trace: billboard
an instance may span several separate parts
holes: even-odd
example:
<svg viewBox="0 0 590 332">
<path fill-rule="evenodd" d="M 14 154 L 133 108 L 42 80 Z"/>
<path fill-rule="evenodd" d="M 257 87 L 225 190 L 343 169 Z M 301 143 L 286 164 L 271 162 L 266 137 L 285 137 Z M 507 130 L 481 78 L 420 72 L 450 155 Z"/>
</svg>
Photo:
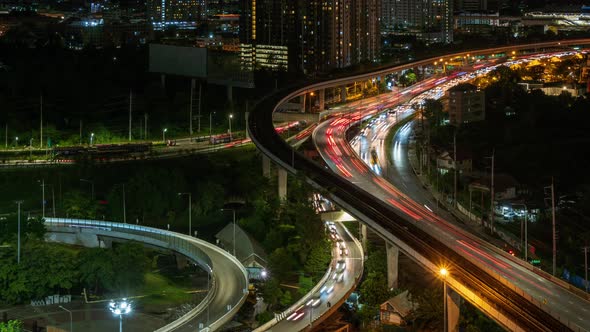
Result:
<svg viewBox="0 0 590 332">
<path fill-rule="evenodd" d="M 156 44 L 150 44 L 149 53 L 149 71 L 156 73 L 170 74 L 198 78 L 207 78 L 207 49 L 203 48 L 180 46 Z"/>
</svg>

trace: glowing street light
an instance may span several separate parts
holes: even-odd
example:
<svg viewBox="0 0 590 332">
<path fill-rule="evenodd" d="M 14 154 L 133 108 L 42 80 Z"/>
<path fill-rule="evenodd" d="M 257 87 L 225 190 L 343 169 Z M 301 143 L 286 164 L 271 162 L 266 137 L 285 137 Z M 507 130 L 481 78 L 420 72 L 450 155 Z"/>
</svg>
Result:
<svg viewBox="0 0 590 332">
<path fill-rule="evenodd" d="M 95 134 L 93 133 L 91 133 L 90 138 L 90 145 L 94 144 L 93 143 L 94 138 Z"/>
<path fill-rule="evenodd" d="M 166 142 L 165 137 L 165 133 L 167 132 L 167 128 L 163 128 L 162 133 L 163 137 L 163 141 L 164 143 Z"/>
<path fill-rule="evenodd" d="M 130 302 L 126 300 L 128 299 L 124 298 L 120 301 L 111 301 L 108 306 L 109 309 L 114 315 L 119 316 L 119 331 L 122 332 L 122 316 L 125 315 L 130 314 L 132 310 L 132 306 Z"/>
<path fill-rule="evenodd" d="M 233 114 L 229 114 L 229 130 L 230 142 L 232 139 L 232 135 L 231 124 L 233 116 Z"/>
<path fill-rule="evenodd" d="M 441 267 L 443 268 L 440 268 L 439 273 L 441 275 L 443 282 L 443 299 L 444 315 L 443 319 L 444 325 L 444 332 L 448 332 L 447 310 L 447 291 L 446 278 L 449 273 L 447 269 L 445 267 Z"/>
</svg>

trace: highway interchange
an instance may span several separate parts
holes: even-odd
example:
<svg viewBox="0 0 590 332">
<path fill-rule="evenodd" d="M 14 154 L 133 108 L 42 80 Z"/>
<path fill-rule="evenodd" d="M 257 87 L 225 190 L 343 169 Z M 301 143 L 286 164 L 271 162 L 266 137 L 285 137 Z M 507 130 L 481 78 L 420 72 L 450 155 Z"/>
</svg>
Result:
<svg viewBox="0 0 590 332">
<path fill-rule="evenodd" d="M 485 297 L 511 317 L 520 319 L 521 326 L 527 326 L 531 329 L 540 330 L 566 328 L 539 312 L 531 301 L 512 292 L 511 284 L 517 284 L 521 290 L 537 299 L 542 299 L 545 304 L 542 308 L 573 329 L 588 330 L 587 312 L 588 303 L 556 284 L 531 271 L 529 266 L 440 219 L 427 208 L 408 197 L 398 189 L 370 171 L 370 167 L 355 157 L 355 152 L 346 141 L 344 133 L 361 116 L 350 115 L 343 118 L 330 120 L 318 127 L 314 135 L 317 145 L 328 164 L 339 176 L 335 177 L 316 165 L 311 164 L 299 156 L 288 156 L 289 150 L 263 129 L 269 122 L 270 112 L 282 101 L 302 91 L 314 91 L 310 86 L 294 91 L 290 94 L 272 97 L 260 104 L 260 114 L 250 120 L 250 127 L 254 141 L 265 154 L 292 172 L 303 171 L 317 185 L 329 188 L 336 200 L 354 207 L 358 213 L 379 221 L 377 225 L 399 238 L 406 238 L 412 249 L 418 250 L 426 256 L 437 257 L 439 261 L 446 256 L 453 267 L 457 276 L 463 279 L 465 285 L 475 288 L 488 284 L 485 288 Z M 422 248 L 413 245 L 420 242 L 408 234 L 409 228 L 431 239 L 428 243 L 421 242 Z M 395 217 L 399 225 L 383 220 L 392 208 L 402 219 Z M 500 285 L 493 278 L 494 272 L 499 273 L 504 280 Z M 436 238 L 455 252 L 450 252 L 440 245 Z M 381 202 L 370 203 L 370 197 L 380 198 Z M 319 83 L 317 87 L 329 87 L 329 83 Z M 384 104 L 392 100 L 378 102 Z"/>
</svg>

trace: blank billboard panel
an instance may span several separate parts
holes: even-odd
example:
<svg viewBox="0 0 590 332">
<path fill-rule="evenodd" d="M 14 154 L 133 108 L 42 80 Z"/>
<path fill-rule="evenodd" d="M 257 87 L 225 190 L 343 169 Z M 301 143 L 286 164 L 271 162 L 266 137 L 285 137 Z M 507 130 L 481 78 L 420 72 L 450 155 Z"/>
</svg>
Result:
<svg viewBox="0 0 590 332">
<path fill-rule="evenodd" d="M 207 48 L 188 47 L 156 44 L 150 44 L 149 55 L 149 72 L 178 75 L 190 77 L 202 78 L 206 78 L 207 74 Z"/>
</svg>

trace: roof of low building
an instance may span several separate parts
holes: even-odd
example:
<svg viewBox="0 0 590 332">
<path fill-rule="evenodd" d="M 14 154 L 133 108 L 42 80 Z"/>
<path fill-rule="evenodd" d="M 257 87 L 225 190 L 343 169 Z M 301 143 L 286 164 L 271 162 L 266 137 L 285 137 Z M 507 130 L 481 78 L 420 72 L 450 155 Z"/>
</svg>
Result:
<svg viewBox="0 0 590 332">
<path fill-rule="evenodd" d="M 235 229 L 236 257 L 241 263 L 253 256 L 255 256 L 259 262 L 261 259 L 265 264 L 267 257 L 265 251 L 258 242 L 243 230 L 240 226 L 236 224 Z M 226 249 L 233 248 L 234 231 L 234 227 L 233 223 L 229 223 L 221 230 L 215 236 Z"/>
</svg>

